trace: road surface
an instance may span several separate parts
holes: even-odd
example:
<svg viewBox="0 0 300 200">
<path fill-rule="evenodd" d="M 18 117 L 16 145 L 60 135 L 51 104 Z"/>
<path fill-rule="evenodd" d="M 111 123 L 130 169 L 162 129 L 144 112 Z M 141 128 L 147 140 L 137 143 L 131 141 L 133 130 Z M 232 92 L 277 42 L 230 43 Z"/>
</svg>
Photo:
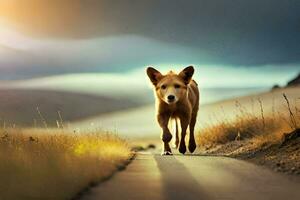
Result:
<svg viewBox="0 0 300 200">
<path fill-rule="evenodd" d="M 285 199 L 292 200 L 300 200 L 300 183 L 298 178 L 294 178 L 270 171 L 271 170 L 246 162 L 230 158 L 190 155 L 161 156 L 157 153 L 153 152 L 140 152 L 135 159 L 124 171 L 118 173 L 109 180 L 91 189 L 92 190 L 81 199 L 86 200 L 178 200 L 182 199 L 187 200 L 279 200 Z"/>
</svg>

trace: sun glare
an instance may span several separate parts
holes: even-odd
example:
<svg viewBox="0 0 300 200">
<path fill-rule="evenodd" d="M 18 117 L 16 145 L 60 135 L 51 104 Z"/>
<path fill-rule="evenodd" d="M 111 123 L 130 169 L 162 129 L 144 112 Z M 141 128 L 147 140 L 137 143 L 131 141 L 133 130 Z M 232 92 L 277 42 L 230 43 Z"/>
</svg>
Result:
<svg viewBox="0 0 300 200">
<path fill-rule="evenodd" d="M 41 43 L 36 40 L 35 40 L 20 33 L 14 30 L 11 26 L 11 25 L 0 20 L 0 46 L 2 46 L 19 50 L 27 50 L 41 46 Z"/>
</svg>

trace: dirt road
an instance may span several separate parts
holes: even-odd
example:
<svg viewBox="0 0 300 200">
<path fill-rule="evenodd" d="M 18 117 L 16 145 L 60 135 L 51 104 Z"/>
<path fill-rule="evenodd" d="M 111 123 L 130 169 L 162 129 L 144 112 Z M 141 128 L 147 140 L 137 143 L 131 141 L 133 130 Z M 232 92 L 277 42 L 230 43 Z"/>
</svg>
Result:
<svg viewBox="0 0 300 200">
<path fill-rule="evenodd" d="M 88 200 L 165 200 L 175 200 L 179 199 L 190 200 L 274 200 L 281 199 L 298 200 L 300 197 L 300 183 L 299 178 L 288 177 L 271 171 L 265 168 L 243 161 L 232 159 L 231 158 L 188 155 L 183 156 L 179 155 L 163 157 L 158 154 L 149 152 L 139 153 L 134 161 L 123 171 L 118 173 L 111 179 L 94 188 L 81 199 Z"/>
</svg>

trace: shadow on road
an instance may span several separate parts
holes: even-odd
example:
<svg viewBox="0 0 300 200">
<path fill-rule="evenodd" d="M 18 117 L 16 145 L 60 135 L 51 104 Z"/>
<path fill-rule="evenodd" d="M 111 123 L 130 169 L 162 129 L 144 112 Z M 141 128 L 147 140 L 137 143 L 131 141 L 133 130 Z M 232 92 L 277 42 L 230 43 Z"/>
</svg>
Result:
<svg viewBox="0 0 300 200">
<path fill-rule="evenodd" d="M 154 157 L 157 163 L 157 165 L 161 173 L 163 192 L 165 196 L 165 199 L 170 200 L 182 199 L 189 200 L 200 200 L 202 199 L 207 200 L 211 199 L 200 187 L 197 182 L 184 165 L 179 162 L 174 156 L 165 156 L 155 155 Z M 172 170 L 169 169 L 172 168 Z"/>
</svg>

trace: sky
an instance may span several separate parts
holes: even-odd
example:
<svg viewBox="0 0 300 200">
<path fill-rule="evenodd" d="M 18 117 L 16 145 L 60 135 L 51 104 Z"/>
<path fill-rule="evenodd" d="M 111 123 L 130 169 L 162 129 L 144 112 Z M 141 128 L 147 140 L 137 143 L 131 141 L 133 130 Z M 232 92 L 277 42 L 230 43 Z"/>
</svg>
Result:
<svg viewBox="0 0 300 200">
<path fill-rule="evenodd" d="M 282 83 L 291 78 L 300 68 L 300 0 L 254 0 L 250 1 L 242 0 L 153 0 L 149 1 L 143 0 L 46 0 L 0 0 L 0 80 L 26 79 L 64 74 L 85 73 L 107 73 L 112 74 L 133 73 L 141 70 L 150 65 L 160 68 L 178 68 L 193 64 L 202 72 L 206 73 L 202 79 L 207 80 L 207 85 L 214 85 L 217 81 L 221 85 L 238 85 L 235 77 L 244 77 L 249 73 L 249 86 L 270 85 L 274 83 Z M 247 85 L 246 79 L 241 79 L 242 85 Z M 268 74 L 264 78 L 261 74 Z"/>
</svg>

